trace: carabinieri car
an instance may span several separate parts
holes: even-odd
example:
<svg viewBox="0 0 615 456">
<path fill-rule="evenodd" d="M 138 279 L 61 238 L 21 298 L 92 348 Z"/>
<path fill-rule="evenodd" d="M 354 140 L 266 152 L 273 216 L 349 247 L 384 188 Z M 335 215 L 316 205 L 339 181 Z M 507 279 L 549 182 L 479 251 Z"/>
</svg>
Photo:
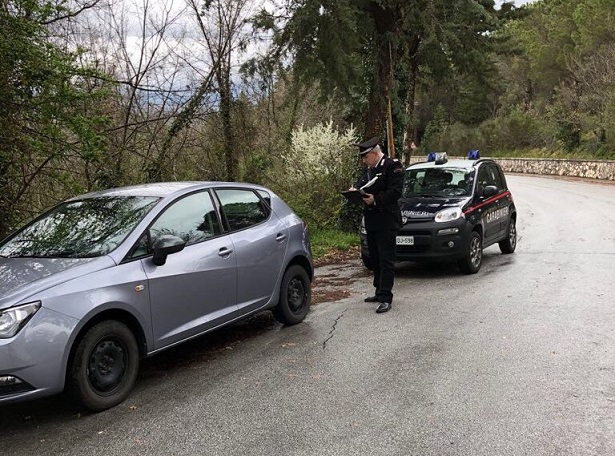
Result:
<svg viewBox="0 0 615 456">
<path fill-rule="evenodd" d="M 429 154 L 428 161 L 411 165 L 406 169 L 402 197 L 399 201 L 402 215 L 402 226 L 397 235 L 396 261 L 420 261 L 429 260 L 456 261 L 462 272 L 469 274 L 477 273 L 481 269 L 483 249 L 497 242 L 502 253 L 509 254 L 515 251 L 517 240 L 516 222 L 517 214 L 514 202 L 501 167 L 492 159 L 447 160 L 446 153 Z M 361 254 L 364 265 L 371 268 L 364 227 L 361 228 Z M 468 156 L 478 156 L 474 153 Z"/>
</svg>

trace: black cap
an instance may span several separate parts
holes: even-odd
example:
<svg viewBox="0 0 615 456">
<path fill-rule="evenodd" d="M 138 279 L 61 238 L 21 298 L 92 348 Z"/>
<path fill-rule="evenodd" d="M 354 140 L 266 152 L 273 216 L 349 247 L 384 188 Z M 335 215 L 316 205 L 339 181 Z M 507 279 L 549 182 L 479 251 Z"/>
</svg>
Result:
<svg viewBox="0 0 615 456">
<path fill-rule="evenodd" d="M 359 144 L 355 144 L 359 149 L 359 154 L 362 156 L 373 150 L 374 148 L 378 146 L 379 141 L 379 137 L 374 137 L 369 140 Z"/>
</svg>

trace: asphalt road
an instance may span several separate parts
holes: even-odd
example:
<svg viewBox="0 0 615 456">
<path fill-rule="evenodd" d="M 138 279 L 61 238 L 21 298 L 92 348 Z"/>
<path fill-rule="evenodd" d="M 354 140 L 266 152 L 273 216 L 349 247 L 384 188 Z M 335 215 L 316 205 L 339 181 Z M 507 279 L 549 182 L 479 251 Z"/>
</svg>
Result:
<svg viewBox="0 0 615 456">
<path fill-rule="evenodd" d="M 370 291 L 370 279 L 357 261 L 318 268 L 319 283 L 343 299 L 315 305 L 304 324 L 284 328 L 264 314 L 145 361 L 133 395 L 124 404 L 100 414 L 82 414 L 62 396 L 0 408 L 0 454 L 7 455 L 318 455 L 615 455 L 615 185 L 525 176 L 508 176 L 517 207 L 519 240 L 515 255 L 501 255 L 497 246 L 486 249 L 483 267 L 477 275 L 463 276 L 454 265 L 425 266 L 404 264 L 398 268 L 393 311 L 376 315 L 374 305 L 361 302 Z"/>
</svg>

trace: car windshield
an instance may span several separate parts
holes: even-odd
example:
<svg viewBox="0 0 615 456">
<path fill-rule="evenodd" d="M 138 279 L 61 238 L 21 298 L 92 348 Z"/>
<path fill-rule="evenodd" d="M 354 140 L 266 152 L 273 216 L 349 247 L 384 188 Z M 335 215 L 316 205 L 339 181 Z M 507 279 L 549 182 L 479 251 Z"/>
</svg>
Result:
<svg viewBox="0 0 615 456">
<path fill-rule="evenodd" d="M 25 227 L 0 245 L 0 256 L 5 257 L 68 258 L 87 258 L 105 255 L 116 248 L 155 204 L 159 198 L 134 196 L 115 196 L 111 197 L 101 197 L 65 202 Z"/>
<path fill-rule="evenodd" d="M 474 171 L 461 168 L 439 168 L 409 168 L 405 173 L 403 189 L 402 194 L 404 198 L 423 196 L 428 197 L 434 196 L 445 197 L 457 196 L 461 197 L 470 195 L 474 178 Z"/>
</svg>

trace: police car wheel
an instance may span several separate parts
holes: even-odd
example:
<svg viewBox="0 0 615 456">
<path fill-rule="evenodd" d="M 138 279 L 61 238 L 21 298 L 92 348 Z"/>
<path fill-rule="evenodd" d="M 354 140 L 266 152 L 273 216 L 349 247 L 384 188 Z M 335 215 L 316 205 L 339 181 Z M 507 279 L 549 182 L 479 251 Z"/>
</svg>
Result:
<svg viewBox="0 0 615 456">
<path fill-rule="evenodd" d="M 515 219 L 511 218 L 507 232 L 507 235 L 505 239 L 499 242 L 499 248 L 503 254 L 510 254 L 514 252 L 516 247 L 517 239 L 516 224 Z"/>
<path fill-rule="evenodd" d="M 481 236 L 477 231 L 473 231 L 468 239 L 467 248 L 464 257 L 458 261 L 458 265 L 462 272 L 466 274 L 473 274 L 479 272 L 482 262 L 482 240 Z"/>
</svg>

